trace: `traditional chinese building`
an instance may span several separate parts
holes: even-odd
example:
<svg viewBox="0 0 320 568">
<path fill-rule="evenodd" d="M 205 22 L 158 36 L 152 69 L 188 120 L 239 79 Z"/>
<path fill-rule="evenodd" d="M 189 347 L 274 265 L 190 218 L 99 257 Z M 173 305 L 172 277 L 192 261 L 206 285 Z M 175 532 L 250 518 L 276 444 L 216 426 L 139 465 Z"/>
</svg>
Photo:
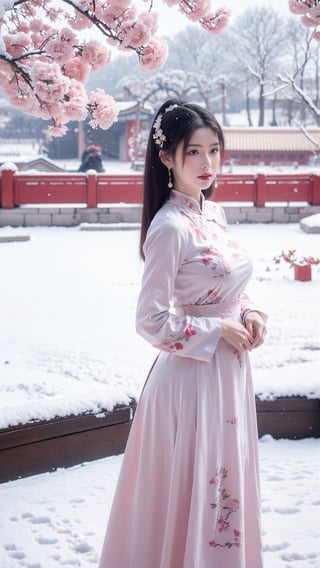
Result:
<svg viewBox="0 0 320 568">
<path fill-rule="evenodd" d="M 107 130 L 103 130 L 99 128 L 95 130 L 90 127 L 88 122 L 74 123 L 69 124 L 67 133 L 63 137 L 52 139 L 49 144 L 49 157 L 52 159 L 71 158 L 80 158 L 85 147 L 90 144 L 94 144 L 100 146 L 103 158 L 109 158 L 124 161 L 135 161 L 143 157 L 151 122 L 154 114 L 151 109 L 135 101 L 126 101 L 117 103 L 119 110 L 118 120 Z"/>
<path fill-rule="evenodd" d="M 249 127 L 245 128 L 225 127 L 224 130 L 226 143 L 225 160 L 230 162 L 235 165 L 304 165 L 309 163 L 311 157 L 319 153 L 320 145 L 320 129 L 316 128 L 308 129 L 308 136 L 299 129 L 290 127 L 263 127 L 257 128 Z M 318 149 L 311 140 L 312 138 L 318 145 Z"/>
</svg>

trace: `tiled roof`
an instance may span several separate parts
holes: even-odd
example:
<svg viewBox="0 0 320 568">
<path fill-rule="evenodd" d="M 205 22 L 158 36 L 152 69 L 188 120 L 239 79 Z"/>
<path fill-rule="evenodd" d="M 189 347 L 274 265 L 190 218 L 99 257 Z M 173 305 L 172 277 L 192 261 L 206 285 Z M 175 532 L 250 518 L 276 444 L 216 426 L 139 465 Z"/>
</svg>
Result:
<svg viewBox="0 0 320 568">
<path fill-rule="evenodd" d="M 224 127 L 224 131 L 227 151 L 306 151 L 312 151 L 316 149 L 315 145 L 311 143 L 303 132 L 295 128 L 281 128 L 277 127 L 271 128 L 240 128 Z M 314 129 L 307 131 L 309 136 L 317 141 L 320 147 L 320 128 Z"/>
</svg>

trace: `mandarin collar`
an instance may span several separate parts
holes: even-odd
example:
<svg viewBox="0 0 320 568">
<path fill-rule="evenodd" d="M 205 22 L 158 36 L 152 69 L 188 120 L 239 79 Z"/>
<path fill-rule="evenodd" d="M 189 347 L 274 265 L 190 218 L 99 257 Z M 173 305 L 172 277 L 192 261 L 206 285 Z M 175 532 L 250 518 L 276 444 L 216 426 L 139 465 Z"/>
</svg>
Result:
<svg viewBox="0 0 320 568">
<path fill-rule="evenodd" d="M 169 200 L 172 201 L 181 207 L 190 211 L 190 210 L 199 214 L 203 214 L 204 204 L 204 197 L 202 193 L 200 195 L 200 203 L 194 198 L 177 190 L 172 189 L 170 193 Z"/>
</svg>

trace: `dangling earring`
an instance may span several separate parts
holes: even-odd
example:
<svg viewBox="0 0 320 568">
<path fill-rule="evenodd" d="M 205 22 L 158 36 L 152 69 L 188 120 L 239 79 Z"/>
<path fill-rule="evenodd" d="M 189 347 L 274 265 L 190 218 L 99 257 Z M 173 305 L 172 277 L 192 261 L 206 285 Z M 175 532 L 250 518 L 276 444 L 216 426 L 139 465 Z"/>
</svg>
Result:
<svg viewBox="0 0 320 568">
<path fill-rule="evenodd" d="M 214 183 L 214 189 L 217 189 L 218 185 L 217 179 L 215 176 Z"/>
<path fill-rule="evenodd" d="M 169 177 L 168 182 L 168 188 L 171 189 L 173 188 L 173 186 L 171 174 L 171 170 L 168 168 L 168 173 Z"/>
</svg>

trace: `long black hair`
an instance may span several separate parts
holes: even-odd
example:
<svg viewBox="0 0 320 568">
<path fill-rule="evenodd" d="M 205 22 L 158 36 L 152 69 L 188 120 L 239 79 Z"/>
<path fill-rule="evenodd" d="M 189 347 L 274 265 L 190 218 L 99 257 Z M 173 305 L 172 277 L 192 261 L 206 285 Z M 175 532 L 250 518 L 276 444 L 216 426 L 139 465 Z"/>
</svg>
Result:
<svg viewBox="0 0 320 568">
<path fill-rule="evenodd" d="M 168 170 L 159 157 L 160 148 L 174 158 L 178 146 L 183 140 L 184 153 L 194 132 L 201 127 L 210 128 L 218 137 L 221 157 L 223 156 L 224 146 L 224 136 L 220 125 L 214 116 L 204 108 L 196 104 L 187 103 L 178 99 L 170 99 L 162 104 L 155 116 L 149 136 L 146 153 L 144 176 L 144 190 L 140 244 L 140 255 L 144 259 L 143 247 L 148 229 L 153 218 L 168 198 L 170 193 L 168 186 Z M 164 138 L 160 146 L 154 136 L 159 130 L 154 128 L 156 120 L 163 133 Z M 212 193 L 212 185 L 203 192 L 207 199 Z M 168 112 L 169 106 L 173 108 Z"/>
</svg>

